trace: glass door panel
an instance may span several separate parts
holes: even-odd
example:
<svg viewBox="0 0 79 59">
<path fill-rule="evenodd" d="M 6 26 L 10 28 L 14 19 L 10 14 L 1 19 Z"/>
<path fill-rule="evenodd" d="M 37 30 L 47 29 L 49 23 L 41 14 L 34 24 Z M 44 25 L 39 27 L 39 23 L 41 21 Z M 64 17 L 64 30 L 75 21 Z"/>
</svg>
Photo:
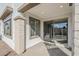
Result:
<svg viewBox="0 0 79 59">
<path fill-rule="evenodd" d="M 67 22 L 62 22 L 60 23 L 54 23 L 53 26 L 53 30 L 54 28 L 53 32 L 54 36 L 53 34 L 53 39 L 57 39 L 58 41 L 67 39 Z"/>
<path fill-rule="evenodd" d="M 62 21 L 62 20 L 58 21 L 48 21 L 44 23 L 44 38 L 49 41 L 52 40 L 59 40 L 57 41 L 67 40 L 68 38 L 67 39 L 68 35 L 68 24 L 67 20 Z"/>
</svg>

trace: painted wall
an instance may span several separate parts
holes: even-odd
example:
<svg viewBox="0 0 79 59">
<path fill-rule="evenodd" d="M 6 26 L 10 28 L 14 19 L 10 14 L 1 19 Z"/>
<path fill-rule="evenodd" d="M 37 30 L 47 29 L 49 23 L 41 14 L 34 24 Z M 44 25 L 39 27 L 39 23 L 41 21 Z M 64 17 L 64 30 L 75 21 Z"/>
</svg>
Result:
<svg viewBox="0 0 79 59">
<path fill-rule="evenodd" d="M 72 21 L 72 13 L 68 18 L 68 47 L 72 47 L 73 43 L 72 44 L 73 40 L 73 31 L 72 26 L 73 28 Z"/>
<path fill-rule="evenodd" d="M 14 25 L 12 21 L 12 37 L 10 38 L 4 35 L 4 26 L 3 22 L 5 21 L 0 22 L 2 23 L 1 26 L 2 39 L 2 40 L 8 44 L 13 50 L 15 45 L 14 43 L 13 34 L 13 25 Z M 9 19 L 13 17 L 11 15 L 9 16 L 5 19 L 3 20 L 8 20 Z M 13 19 L 11 19 L 11 20 L 12 20 Z"/>
<path fill-rule="evenodd" d="M 15 3 L 0 3 L 0 17 L 4 11 L 4 9 L 8 6 L 14 9 L 13 10 L 12 17 L 11 15 L 9 16 L 5 19 L 3 20 L 8 20 L 10 17 L 12 21 L 12 38 L 9 38 L 4 35 L 4 25 L 2 20 L 0 20 L 0 25 L 1 23 L 0 29 L 1 27 L 0 33 L 2 37 L 2 40 L 8 44 L 11 48 L 15 50 L 15 24 L 14 17 L 18 15 L 17 14 L 19 13 L 15 12 L 18 8 L 21 4 L 22 6 L 22 3 L 18 4 L 18 3 L 13 4 Z M 16 7 L 17 7 L 17 8 L 16 9 Z"/>
<path fill-rule="evenodd" d="M 73 25 L 74 29 L 73 27 L 74 32 L 73 39 L 73 55 L 78 56 L 79 56 L 79 3 L 77 3 L 73 5 L 73 9 L 74 7 L 73 12 L 73 24 L 74 26 Z"/>
<path fill-rule="evenodd" d="M 21 16 L 24 17 L 24 15 L 18 12 L 15 6 L 17 5 L 18 7 L 17 3 L 16 5 L 12 5 L 13 10 L 12 17 L 11 15 L 6 18 L 5 20 L 8 20 L 10 17 L 12 20 L 12 38 L 9 38 L 4 35 L 4 25 L 2 19 L 1 22 L 1 30 L 2 40 L 7 44 L 13 49 L 16 50 L 15 47 L 16 49 L 16 43 L 15 45 L 16 39 L 16 35 L 15 37 L 16 31 L 15 19 L 13 19 L 17 16 Z M 26 46 L 25 44 L 26 48 L 29 48 L 40 42 L 42 42 L 42 37 L 34 38 L 35 39 L 30 39 L 30 35 L 29 37 L 30 33 L 30 29 L 29 20 L 29 16 L 31 16 L 37 18 L 39 17 L 34 16 L 30 14 L 29 14 L 25 16 L 27 24 L 26 22 Z M 42 35 L 40 31 L 41 37 Z M 7 6 L 7 5 L 6 4 L 6 6 Z M 40 20 L 41 19 L 39 19 L 39 20 Z M 40 23 L 40 25 L 41 25 L 41 24 Z M 41 30 L 41 29 L 40 28 L 40 30 Z"/>
<path fill-rule="evenodd" d="M 40 42 L 42 42 L 42 33 L 41 35 L 42 29 L 40 27 L 40 31 L 41 37 L 34 38 L 30 38 L 30 29 L 29 20 L 29 16 L 36 18 L 36 19 L 40 20 L 39 18 L 33 15 L 28 13 L 24 13 L 24 15 L 26 18 L 26 48 L 29 48 L 35 45 Z M 41 22 L 43 21 L 39 21 Z M 40 25 L 41 25 L 41 24 L 40 23 Z"/>
</svg>

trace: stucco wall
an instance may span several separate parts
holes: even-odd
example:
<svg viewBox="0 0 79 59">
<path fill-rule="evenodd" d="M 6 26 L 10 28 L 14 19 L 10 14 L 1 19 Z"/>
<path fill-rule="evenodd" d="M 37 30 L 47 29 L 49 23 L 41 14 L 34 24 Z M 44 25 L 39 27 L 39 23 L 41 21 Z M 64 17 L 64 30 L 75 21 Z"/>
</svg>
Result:
<svg viewBox="0 0 79 59">
<path fill-rule="evenodd" d="M 10 38 L 4 35 L 4 21 L 0 22 L 2 23 L 1 26 L 2 39 L 2 40 L 8 44 L 13 50 L 15 45 L 14 43 L 13 34 L 13 24 L 14 26 L 13 22 L 11 22 L 12 26 L 12 37 Z M 13 17 L 10 15 L 5 19 L 3 20 L 8 20 L 9 19 Z M 12 20 L 13 19 L 11 19 L 11 20 Z"/>
<path fill-rule="evenodd" d="M 11 15 L 9 16 L 5 19 L 3 20 L 8 20 L 10 17 L 12 21 L 12 38 L 9 38 L 4 35 L 4 26 L 3 22 L 5 21 L 0 20 L 1 26 L 0 25 L 1 30 L 0 28 L 0 33 L 2 37 L 2 40 L 8 44 L 11 48 L 15 50 L 15 22 L 14 17 L 18 15 L 19 13 L 16 12 L 16 11 L 21 4 L 22 6 L 22 3 L 18 4 L 18 3 L 13 4 L 15 3 L 0 3 L 0 17 L 4 11 L 4 10 L 7 6 L 13 8 L 13 12 L 11 17 Z M 17 7 L 17 8 L 16 9 L 16 7 Z"/>
<path fill-rule="evenodd" d="M 26 21 L 26 49 L 31 47 L 40 42 L 42 42 L 42 37 L 40 37 L 34 38 L 30 38 L 30 29 L 29 20 L 29 16 L 33 17 L 39 20 L 40 20 L 39 18 L 35 16 L 28 13 L 25 13 Z M 42 30 L 40 27 L 40 32 L 41 36 L 42 36 L 41 32 Z M 40 21 L 40 22 L 41 22 L 42 21 Z M 40 25 L 41 25 L 41 24 L 40 23 Z"/>
<path fill-rule="evenodd" d="M 74 51 L 73 55 L 79 56 L 79 3 L 75 3 L 77 4 L 74 4 L 74 8 L 73 17 L 73 21 L 74 29 L 73 27 L 74 33 L 74 37 L 73 40 L 74 38 L 73 42 L 74 40 L 73 45 L 74 43 L 73 49 L 73 53 Z"/>
<path fill-rule="evenodd" d="M 30 29 L 29 20 L 29 16 L 31 16 L 40 20 L 39 18 L 31 14 L 27 13 L 25 13 L 25 15 L 22 14 L 17 11 L 18 10 L 14 8 L 13 11 L 14 9 L 13 13 L 12 18 L 14 21 L 14 25 L 13 30 L 14 28 L 13 34 L 14 32 L 13 38 L 14 36 L 14 44 L 16 41 L 16 37 L 15 39 L 16 35 L 14 34 L 16 34 L 15 30 L 16 32 L 15 23 L 14 17 L 15 18 L 17 16 L 21 16 L 25 18 L 26 22 L 25 25 L 26 23 L 26 32 L 25 30 L 26 34 L 26 41 L 25 39 L 26 43 L 25 41 L 26 46 L 25 44 L 27 50 L 27 48 L 29 48 L 42 41 L 41 37 L 30 39 Z M 40 25 L 41 25 L 41 24 L 40 23 Z M 41 34 L 41 36 L 42 36 L 42 35 Z"/>
<path fill-rule="evenodd" d="M 72 26 L 73 26 L 72 23 L 72 14 L 70 14 L 68 18 L 68 47 L 72 48 L 72 44 L 74 44 L 72 42 L 73 38 L 71 37 L 73 37 L 72 33 L 73 35 L 73 31 Z"/>
</svg>

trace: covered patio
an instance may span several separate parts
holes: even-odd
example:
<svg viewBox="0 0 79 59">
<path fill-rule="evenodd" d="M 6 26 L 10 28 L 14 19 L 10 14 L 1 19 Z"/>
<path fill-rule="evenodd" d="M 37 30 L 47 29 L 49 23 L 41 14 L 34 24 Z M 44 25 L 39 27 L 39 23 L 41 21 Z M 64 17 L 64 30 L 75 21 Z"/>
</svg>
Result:
<svg viewBox="0 0 79 59">
<path fill-rule="evenodd" d="M 60 48 L 55 45 L 51 43 L 52 44 L 48 43 L 44 42 L 45 43 L 41 42 L 36 45 L 35 45 L 32 47 L 28 49 L 21 54 L 19 55 L 12 49 L 4 42 L 1 40 L 0 41 L 0 56 L 68 56 L 68 54 L 67 54 L 60 49 Z M 63 48 L 63 47 L 62 46 L 62 48 Z"/>
</svg>

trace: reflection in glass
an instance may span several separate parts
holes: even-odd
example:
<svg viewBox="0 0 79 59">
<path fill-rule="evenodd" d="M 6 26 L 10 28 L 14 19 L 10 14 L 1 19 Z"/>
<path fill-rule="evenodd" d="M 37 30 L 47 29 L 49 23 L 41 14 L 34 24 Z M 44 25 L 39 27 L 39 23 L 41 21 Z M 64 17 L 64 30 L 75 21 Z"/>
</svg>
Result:
<svg viewBox="0 0 79 59">
<path fill-rule="evenodd" d="M 31 35 L 29 36 L 33 37 L 40 36 L 40 21 L 32 17 L 29 17 L 30 29 L 30 33 Z"/>
<path fill-rule="evenodd" d="M 67 18 L 66 20 L 54 21 L 48 21 L 44 22 L 44 38 L 48 40 L 56 40 L 60 41 L 63 40 L 67 40 L 68 38 L 68 25 Z"/>
<path fill-rule="evenodd" d="M 7 35 L 5 36 L 11 37 L 12 33 L 11 32 L 11 19 L 8 20 L 4 22 L 4 35 Z"/>
</svg>

